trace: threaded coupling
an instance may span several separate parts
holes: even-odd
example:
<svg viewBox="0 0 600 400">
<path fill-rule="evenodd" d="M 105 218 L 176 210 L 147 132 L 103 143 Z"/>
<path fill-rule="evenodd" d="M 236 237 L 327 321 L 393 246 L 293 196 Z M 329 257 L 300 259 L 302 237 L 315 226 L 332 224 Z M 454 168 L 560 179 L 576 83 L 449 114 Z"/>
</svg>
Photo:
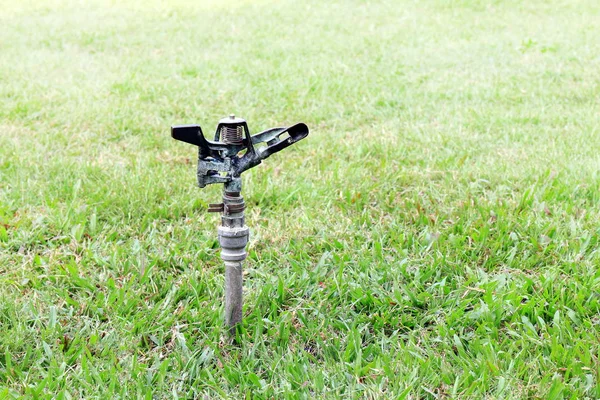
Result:
<svg viewBox="0 0 600 400">
<path fill-rule="evenodd" d="M 221 254 L 221 258 L 225 261 L 234 261 L 238 262 L 242 261 L 246 258 L 247 254 L 245 249 L 249 239 L 249 228 L 245 226 L 243 227 L 236 227 L 218 226 L 218 235 L 220 246 L 222 247 Z"/>
</svg>

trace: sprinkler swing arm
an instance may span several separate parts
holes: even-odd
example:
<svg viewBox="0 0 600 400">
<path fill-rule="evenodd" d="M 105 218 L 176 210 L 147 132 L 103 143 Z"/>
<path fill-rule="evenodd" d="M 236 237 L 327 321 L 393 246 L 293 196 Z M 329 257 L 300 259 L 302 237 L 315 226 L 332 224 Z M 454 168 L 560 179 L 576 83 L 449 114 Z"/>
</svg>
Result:
<svg viewBox="0 0 600 400">
<path fill-rule="evenodd" d="M 214 141 L 210 141 L 205 138 L 199 125 L 180 125 L 171 127 L 171 134 L 174 139 L 198 146 L 198 164 L 197 173 L 198 185 L 202 188 L 210 184 L 223 183 L 224 187 L 222 203 L 209 204 L 208 212 L 221 212 L 221 224 L 218 228 L 218 236 L 221 249 L 221 257 L 225 264 L 225 323 L 231 335 L 235 335 L 236 328 L 242 319 L 242 263 L 247 254 L 245 249 L 249 239 L 249 229 L 245 224 L 244 212 L 245 205 L 241 192 L 242 186 L 241 173 L 259 164 L 265 159 L 308 136 L 309 130 L 305 124 L 300 123 L 284 128 L 272 128 L 251 136 L 246 121 L 231 115 L 220 121 L 217 127 Z M 266 145 L 258 148 L 254 146 L 265 142 Z"/>
</svg>

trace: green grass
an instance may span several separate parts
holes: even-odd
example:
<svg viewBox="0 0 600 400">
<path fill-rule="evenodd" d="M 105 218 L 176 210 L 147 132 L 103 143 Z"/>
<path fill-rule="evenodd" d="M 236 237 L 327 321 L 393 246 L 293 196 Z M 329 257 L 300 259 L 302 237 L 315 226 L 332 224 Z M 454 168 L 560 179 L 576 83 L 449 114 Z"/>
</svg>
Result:
<svg viewBox="0 0 600 400">
<path fill-rule="evenodd" d="M 600 3 L 594 0 L 562 1 L 306 1 L 187 2 L 137 1 L 0 1 L 0 398 L 388 398 L 393 399 L 474 398 L 600 398 L 600 294 L 599 211 Z M 253 132 L 302 121 L 312 129 L 309 138 L 244 174 L 244 192 L 252 235 L 245 275 L 243 343 L 236 347 L 226 339 L 222 325 L 223 270 L 216 242 L 217 216 L 206 213 L 207 203 L 219 200 L 221 187 L 195 188 L 195 150 L 169 137 L 170 124 L 200 123 L 209 135 L 220 118 L 232 112 L 247 119 Z"/>
</svg>

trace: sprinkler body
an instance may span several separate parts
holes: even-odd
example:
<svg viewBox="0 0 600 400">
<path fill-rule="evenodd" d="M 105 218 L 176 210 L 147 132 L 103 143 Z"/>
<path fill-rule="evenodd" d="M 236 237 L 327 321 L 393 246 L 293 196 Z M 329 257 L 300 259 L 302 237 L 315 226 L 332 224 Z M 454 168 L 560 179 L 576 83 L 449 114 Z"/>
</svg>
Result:
<svg viewBox="0 0 600 400">
<path fill-rule="evenodd" d="M 308 128 L 303 122 L 286 128 L 273 128 L 251 136 L 246 121 L 232 115 L 219 121 L 213 142 L 205 138 L 199 125 L 180 125 L 171 127 L 171 134 L 174 139 L 199 146 L 197 175 L 198 185 L 202 188 L 209 184 L 224 183 L 222 203 L 209 204 L 208 212 L 222 212 L 221 224 L 218 228 L 218 235 L 222 258 L 225 264 L 225 323 L 231 334 L 235 334 L 236 326 L 242 321 L 242 263 L 247 256 L 246 248 L 249 238 L 249 228 L 245 225 L 244 214 L 245 205 L 241 192 L 242 188 L 241 173 L 259 164 L 266 158 L 306 137 L 309 132 Z"/>
</svg>

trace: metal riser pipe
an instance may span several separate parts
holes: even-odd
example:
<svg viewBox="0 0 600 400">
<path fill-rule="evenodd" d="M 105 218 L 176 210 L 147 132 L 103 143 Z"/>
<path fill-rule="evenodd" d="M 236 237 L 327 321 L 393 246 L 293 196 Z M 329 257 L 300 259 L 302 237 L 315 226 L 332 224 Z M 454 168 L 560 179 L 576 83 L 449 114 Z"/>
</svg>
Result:
<svg viewBox="0 0 600 400">
<path fill-rule="evenodd" d="M 231 335 L 234 336 L 236 332 L 236 327 L 242 320 L 243 292 L 243 285 L 242 262 L 225 262 L 225 324 L 228 328 Z"/>
<path fill-rule="evenodd" d="M 249 238 L 249 230 L 244 221 L 244 202 L 241 194 L 241 180 L 238 178 L 225 185 L 223 197 L 223 214 L 218 231 L 219 242 L 221 246 L 221 257 L 225 264 L 225 324 L 231 335 L 235 335 L 237 325 L 241 323 L 242 319 L 243 293 L 243 260 L 247 258 L 246 248 Z"/>
</svg>

